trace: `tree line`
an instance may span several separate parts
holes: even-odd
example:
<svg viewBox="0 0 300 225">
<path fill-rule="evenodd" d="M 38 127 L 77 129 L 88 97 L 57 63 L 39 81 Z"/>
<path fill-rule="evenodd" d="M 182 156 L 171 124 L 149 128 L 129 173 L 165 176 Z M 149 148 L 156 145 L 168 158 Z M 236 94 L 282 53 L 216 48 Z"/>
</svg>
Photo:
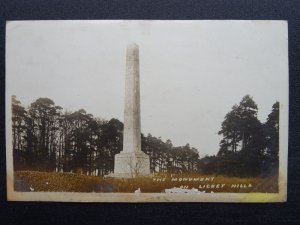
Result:
<svg viewBox="0 0 300 225">
<path fill-rule="evenodd" d="M 109 120 L 99 119 L 88 113 L 83 108 L 74 112 L 64 111 L 62 107 L 55 105 L 54 101 L 48 98 L 40 98 L 35 101 L 26 109 L 16 97 L 12 95 L 12 136 L 13 148 L 14 170 L 33 170 L 81 173 L 91 175 L 104 175 L 113 172 L 114 166 L 114 156 L 122 150 L 123 142 L 123 123 L 114 118 Z M 141 133 L 142 147 L 142 151 L 149 155 L 151 172 L 165 172 L 169 171 L 176 172 L 196 171 L 199 156 L 197 149 L 190 147 L 188 143 L 185 146 L 173 147 L 171 140 L 163 141 L 159 138 L 155 137 L 150 134 L 146 136 Z"/>
<path fill-rule="evenodd" d="M 249 95 L 243 97 L 240 103 L 233 106 L 231 111 L 227 113 L 221 125 L 221 128 L 218 134 L 223 136 L 219 144 L 220 148 L 218 154 L 215 156 L 207 156 L 201 159 L 199 163 L 202 172 L 218 174 L 223 174 L 233 176 L 244 176 L 271 175 L 278 174 L 279 160 L 279 101 L 273 104 L 271 113 L 269 114 L 265 123 L 261 123 L 257 117 L 258 109 L 257 105 Z"/>
<path fill-rule="evenodd" d="M 12 135 L 14 170 L 33 170 L 80 173 L 91 175 L 104 175 L 113 172 L 114 164 L 114 156 L 122 150 L 123 142 L 123 123 L 114 118 L 109 120 L 99 119 L 81 109 L 74 112 L 64 111 L 62 107 L 58 106 L 50 98 L 40 98 L 35 101 L 27 108 L 23 107 L 21 103 L 16 97 L 12 95 Z M 279 102 L 275 103 L 265 123 L 261 123 L 257 117 L 258 109 L 256 104 L 250 96 L 246 95 L 239 104 L 234 105 L 223 121 L 219 133 L 222 137 L 218 154 L 214 156 L 206 156 L 200 159 L 198 150 L 187 144 L 183 146 L 173 146 L 171 140 L 163 140 L 154 136 L 141 134 L 142 149 L 150 158 L 150 172 L 168 172 L 173 173 L 196 172 L 242 176 L 254 176 L 262 174 L 268 174 L 278 173 L 279 123 Z"/>
</svg>

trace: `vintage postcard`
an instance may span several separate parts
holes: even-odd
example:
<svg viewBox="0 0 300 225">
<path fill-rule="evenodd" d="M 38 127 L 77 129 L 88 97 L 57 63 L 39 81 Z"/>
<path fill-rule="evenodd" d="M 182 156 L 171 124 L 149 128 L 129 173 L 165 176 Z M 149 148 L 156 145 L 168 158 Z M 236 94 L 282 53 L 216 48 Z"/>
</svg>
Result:
<svg viewBox="0 0 300 225">
<path fill-rule="evenodd" d="M 7 188 L 8 200 L 14 201 L 123 202 L 282 202 L 287 200 L 288 109 L 288 25 L 286 21 L 152 21 L 109 20 L 105 21 L 8 21 L 6 25 L 6 124 Z"/>
</svg>

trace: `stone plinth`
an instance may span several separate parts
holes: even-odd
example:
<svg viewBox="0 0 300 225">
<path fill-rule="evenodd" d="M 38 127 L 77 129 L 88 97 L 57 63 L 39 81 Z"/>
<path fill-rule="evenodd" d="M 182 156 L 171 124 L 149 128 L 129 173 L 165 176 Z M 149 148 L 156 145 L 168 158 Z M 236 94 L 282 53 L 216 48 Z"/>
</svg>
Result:
<svg viewBox="0 0 300 225">
<path fill-rule="evenodd" d="M 146 176 L 150 175 L 150 163 L 149 156 L 143 152 L 142 151 L 138 152 L 124 152 L 124 151 L 119 154 L 116 154 L 115 157 L 114 177 L 131 178 L 137 177 L 140 176 Z"/>
</svg>

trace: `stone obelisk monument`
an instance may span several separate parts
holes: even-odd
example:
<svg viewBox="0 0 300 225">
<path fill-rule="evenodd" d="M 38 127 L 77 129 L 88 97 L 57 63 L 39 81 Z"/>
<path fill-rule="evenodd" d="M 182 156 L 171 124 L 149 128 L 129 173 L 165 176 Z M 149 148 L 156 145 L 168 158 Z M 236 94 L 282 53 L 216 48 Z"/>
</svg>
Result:
<svg viewBox="0 0 300 225">
<path fill-rule="evenodd" d="M 148 155 L 141 151 L 141 125 L 140 106 L 140 102 L 139 59 L 139 48 L 137 44 L 130 44 L 127 46 L 126 59 L 126 67 L 125 90 L 125 98 L 124 121 L 123 144 L 123 149 L 120 153 L 115 155 L 114 170 L 114 177 L 130 177 L 145 176 L 150 175 L 150 161 Z"/>
</svg>

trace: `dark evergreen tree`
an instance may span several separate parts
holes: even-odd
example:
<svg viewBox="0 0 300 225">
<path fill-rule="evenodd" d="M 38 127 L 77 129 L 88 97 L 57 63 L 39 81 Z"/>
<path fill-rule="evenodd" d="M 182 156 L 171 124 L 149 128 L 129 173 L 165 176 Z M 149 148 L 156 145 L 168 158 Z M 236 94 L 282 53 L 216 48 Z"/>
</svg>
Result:
<svg viewBox="0 0 300 225">
<path fill-rule="evenodd" d="M 102 133 L 101 138 L 99 143 L 101 146 L 101 153 L 98 158 L 98 166 L 100 170 L 103 170 L 102 173 L 105 174 L 112 172 L 113 172 L 114 166 L 114 158 L 115 154 L 119 154 L 123 147 L 123 123 L 121 122 L 117 119 L 114 118 L 102 125 Z M 102 164 L 103 168 L 100 168 Z"/>
<path fill-rule="evenodd" d="M 48 98 L 40 98 L 33 102 L 30 106 L 28 112 L 30 118 L 29 122 L 31 126 L 31 132 L 33 132 L 35 137 L 32 141 L 34 142 L 35 155 L 38 159 L 38 163 L 40 168 L 44 168 L 47 170 L 54 170 L 56 162 L 55 163 L 56 147 L 56 138 L 57 132 L 59 129 L 58 117 L 59 119 L 62 107 L 56 105 L 52 100 Z"/>
<path fill-rule="evenodd" d="M 15 169 L 19 169 L 25 167 L 26 165 L 26 160 L 27 156 L 25 146 L 24 148 L 25 142 L 25 130 L 26 128 L 25 123 L 27 115 L 25 108 L 21 105 L 21 101 L 17 100 L 15 95 L 13 95 L 12 98 L 12 141 L 13 149 L 14 161 Z"/>
<path fill-rule="evenodd" d="M 266 153 L 265 151 L 266 157 L 266 168 L 270 173 L 274 174 L 278 174 L 279 160 L 279 106 L 280 108 L 279 102 L 277 102 L 273 104 L 271 113 L 269 114 L 266 122 L 264 125 L 265 130 L 266 146 Z"/>
<path fill-rule="evenodd" d="M 263 159 L 264 148 L 265 144 L 263 132 L 263 127 L 257 116 L 258 109 L 257 105 L 249 95 L 244 96 L 239 105 L 234 105 L 231 111 L 226 115 L 221 127 L 219 134 L 223 134 L 223 138 L 220 143 L 220 149 L 218 153 L 217 162 L 217 166 L 222 167 L 224 173 L 232 175 L 256 175 L 260 173 Z"/>
</svg>

